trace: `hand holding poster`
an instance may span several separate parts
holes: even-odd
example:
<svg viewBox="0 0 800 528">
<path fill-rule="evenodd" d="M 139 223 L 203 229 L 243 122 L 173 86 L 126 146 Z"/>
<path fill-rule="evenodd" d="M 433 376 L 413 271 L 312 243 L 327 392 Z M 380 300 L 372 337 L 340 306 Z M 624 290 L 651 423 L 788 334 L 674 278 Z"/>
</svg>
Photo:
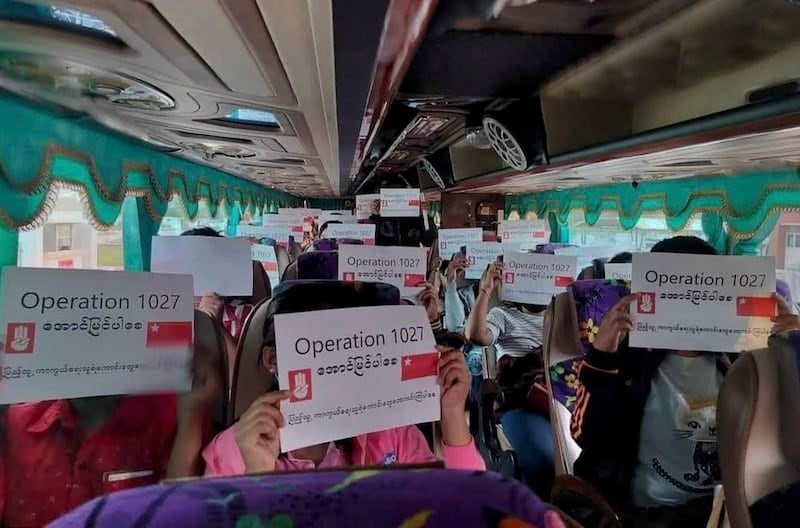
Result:
<svg viewBox="0 0 800 528">
<path fill-rule="evenodd" d="M 635 330 L 630 333 L 630 345 L 634 347 L 709 352 L 736 352 L 763 348 L 772 329 L 770 318 L 776 314 L 776 306 L 772 295 L 775 290 L 775 266 L 773 258 L 664 254 L 634 254 L 632 277 L 632 291 L 640 297 L 631 307 Z"/>
<path fill-rule="evenodd" d="M 622 280 L 630 281 L 632 277 L 632 264 L 628 263 L 607 263 L 605 266 L 605 279 Z"/>
<path fill-rule="evenodd" d="M 192 277 L 186 276 L 79 270 L 60 270 L 5 267 L 2 276 L 2 300 L 0 324 L 4 347 L 0 388 L 0 404 L 121 394 L 184 391 L 190 389 L 187 368 L 193 334 L 194 315 Z"/>
<path fill-rule="evenodd" d="M 348 239 L 363 240 L 365 245 L 374 245 L 376 228 L 375 224 L 330 224 L 327 228 L 325 234 L 325 238 L 338 239 Z"/>
<path fill-rule="evenodd" d="M 397 286 L 403 297 L 413 297 L 421 291 L 420 285 L 426 281 L 427 260 L 425 248 L 364 246 L 354 245 L 340 245 L 338 252 L 338 267 L 339 279 L 346 281 L 381 282 Z"/>
<path fill-rule="evenodd" d="M 413 189 L 381 189 L 380 194 L 380 215 L 383 217 L 416 217 L 420 216 L 420 190 L 417 188 Z"/>
<path fill-rule="evenodd" d="M 447 259 L 451 254 L 459 251 L 461 247 L 473 243 L 479 243 L 483 241 L 483 232 L 482 228 L 461 228 L 457 229 L 440 229 L 438 232 L 439 248 L 442 255 Z"/>
<path fill-rule="evenodd" d="M 553 296 L 559 294 L 574 281 L 576 265 L 576 256 L 557 256 L 542 254 L 516 253 L 504 253 L 504 261 L 503 282 L 501 292 L 501 300 L 527 304 L 548 305 Z"/>
<path fill-rule="evenodd" d="M 509 220 L 504 220 L 498 229 L 498 234 L 503 242 L 531 243 L 535 241 L 538 243 L 543 243 L 547 241 L 546 224 L 544 220 L 519 220 L 515 221 Z"/>
<path fill-rule="evenodd" d="M 221 296 L 241 296 L 252 295 L 253 285 L 251 243 L 246 239 L 194 236 L 154 236 L 152 242 L 151 271 L 194 276 L 194 288 L 197 295 L 213 292 Z"/>
<path fill-rule="evenodd" d="M 275 287 L 280 283 L 280 279 L 278 265 L 274 247 L 266 245 L 256 244 L 251 246 L 252 260 L 261 263 L 262 266 L 270 281 L 270 286 Z"/>
<path fill-rule="evenodd" d="M 440 391 L 437 379 L 439 356 L 425 310 L 417 306 L 384 306 L 307 312 L 275 316 L 275 329 L 279 385 L 289 391 L 291 397 L 280 405 L 288 425 L 279 433 L 282 452 L 368 433 L 440 419 Z"/>
<path fill-rule="evenodd" d="M 365 194 L 356 196 L 356 215 L 358 220 L 367 220 L 372 214 L 371 208 L 374 201 L 380 201 L 380 194 Z"/>
</svg>

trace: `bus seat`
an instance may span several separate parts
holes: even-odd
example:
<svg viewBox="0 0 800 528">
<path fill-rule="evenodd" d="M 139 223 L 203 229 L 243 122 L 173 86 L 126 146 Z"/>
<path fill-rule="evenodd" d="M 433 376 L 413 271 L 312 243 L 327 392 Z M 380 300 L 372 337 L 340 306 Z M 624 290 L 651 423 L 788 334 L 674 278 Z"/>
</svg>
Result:
<svg viewBox="0 0 800 528">
<path fill-rule="evenodd" d="M 275 247 L 276 260 L 278 265 L 278 272 L 279 276 L 283 276 L 286 269 L 289 265 L 291 261 L 290 257 L 286 248 L 277 244 Z M 274 287 L 277 285 L 271 285 Z"/>
<path fill-rule="evenodd" d="M 273 238 L 265 237 L 261 237 L 263 238 L 259 239 L 259 244 L 274 247 L 277 245 L 277 241 Z"/>
<path fill-rule="evenodd" d="M 317 239 L 313 241 L 313 249 L 316 251 L 334 251 L 338 249 L 338 244 L 336 239 Z"/>
<path fill-rule="evenodd" d="M 336 241 L 340 245 L 365 245 L 363 240 L 359 239 L 341 238 Z"/>
<path fill-rule="evenodd" d="M 284 271 L 281 278 L 281 282 L 289 282 L 298 280 L 298 276 L 297 261 L 295 261 L 290 263 Z"/>
<path fill-rule="evenodd" d="M 145 524 L 149 528 L 215 528 L 221 526 L 305 527 L 310 526 L 348 527 L 353 526 L 387 527 L 420 526 L 439 528 L 462 526 L 520 526 L 544 528 L 544 517 L 550 508 L 520 482 L 489 472 L 451 471 L 427 467 L 410 469 L 371 469 L 281 473 L 220 479 L 195 479 L 161 484 L 113 494 L 87 503 L 51 524 L 51 528 L 76 528 L 88 526 L 112 526 L 116 528 L 134 528 Z"/>
<path fill-rule="evenodd" d="M 338 251 L 313 251 L 299 255 L 296 263 L 297 275 L 298 280 L 338 280 Z"/>
<path fill-rule="evenodd" d="M 249 303 L 250 304 L 255 305 L 267 298 L 271 297 L 272 286 L 268 276 L 261 263 L 253 260 L 253 294 Z"/>
<path fill-rule="evenodd" d="M 231 363 L 228 357 L 224 331 L 221 322 L 201 311 L 194 310 L 194 344 L 200 350 L 213 354 L 213 358 L 209 358 L 218 368 L 223 389 L 218 402 L 214 405 L 213 414 L 213 419 L 215 426 L 225 424 L 229 399 Z"/>
<path fill-rule="evenodd" d="M 574 462 L 580 453 L 580 449 L 571 436 L 570 427 L 571 414 L 577 394 L 578 380 L 577 368 L 579 359 L 587 352 L 604 316 L 619 299 L 627 295 L 629 290 L 625 282 L 598 279 L 574 282 L 566 292 L 554 297 L 546 315 L 545 330 L 544 360 L 549 369 L 547 380 L 549 393 L 551 397 L 551 423 L 553 430 L 556 475 L 572 474 Z"/>
<path fill-rule="evenodd" d="M 273 298 L 258 305 L 248 320 L 243 330 L 238 349 L 231 390 L 227 424 L 232 425 L 258 396 L 266 393 L 273 387 L 274 379 L 261 360 L 264 327 L 276 311 L 287 304 L 302 305 L 307 302 L 318 301 L 326 296 L 331 297 L 331 306 L 341 306 L 341 298 L 325 291 L 344 287 L 362 290 L 370 301 L 370 305 L 392 305 L 400 303 L 399 290 L 387 284 L 350 283 L 328 280 L 305 280 L 307 281 L 284 282 L 273 291 Z"/>
<path fill-rule="evenodd" d="M 782 526 L 775 515 L 780 511 L 792 520 L 788 525 L 796 524 L 798 512 L 797 489 L 800 482 L 800 406 L 800 331 L 770 337 L 768 349 L 745 353 L 735 361 L 725 378 L 720 391 L 717 410 L 720 463 L 728 517 L 732 528 L 749 528 L 761 526 Z M 766 522 L 753 522 L 761 516 Z"/>
</svg>

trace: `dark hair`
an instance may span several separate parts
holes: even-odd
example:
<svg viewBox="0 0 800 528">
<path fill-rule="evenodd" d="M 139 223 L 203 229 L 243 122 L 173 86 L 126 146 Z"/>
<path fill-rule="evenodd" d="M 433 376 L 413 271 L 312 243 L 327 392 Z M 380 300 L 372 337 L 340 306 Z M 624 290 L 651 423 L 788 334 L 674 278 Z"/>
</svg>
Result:
<svg viewBox="0 0 800 528">
<path fill-rule="evenodd" d="M 608 260 L 607 264 L 627 264 L 632 263 L 632 254 L 629 252 L 621 252 Z"/>
<path fill-rule="evenodd" d="M 685 254 L 708 255 L 718 255 L 717 250 L 707 242 L 695 236 L 677 236 L 665 239 L 652 246 L 651 253 L 672 253 Z"/>
<path fill-rule="evenodd" d="M 210 227 L 198 227 L 186 231 L 181 234 L 181 236 L 195 236 L 218 237 L 224 237 L 219 232 Z"/>
</svg>

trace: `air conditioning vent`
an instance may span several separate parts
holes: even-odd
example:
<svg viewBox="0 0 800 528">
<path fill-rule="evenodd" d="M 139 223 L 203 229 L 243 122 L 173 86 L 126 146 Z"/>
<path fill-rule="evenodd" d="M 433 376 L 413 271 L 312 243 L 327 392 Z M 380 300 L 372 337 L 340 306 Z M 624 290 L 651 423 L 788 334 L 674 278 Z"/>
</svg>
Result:
<svg viewBox="0 0 800 528">
<path fill-rule="evenodd" d="M 194 139 L 224 143 L 233 143 L 247 145 L 253 144 L 253 141 L 243 138 L 228 137 L 197 133 L 178 130 L 171 130 L 171 132 L 181 137 L 189 139 Z"/>
</svg>

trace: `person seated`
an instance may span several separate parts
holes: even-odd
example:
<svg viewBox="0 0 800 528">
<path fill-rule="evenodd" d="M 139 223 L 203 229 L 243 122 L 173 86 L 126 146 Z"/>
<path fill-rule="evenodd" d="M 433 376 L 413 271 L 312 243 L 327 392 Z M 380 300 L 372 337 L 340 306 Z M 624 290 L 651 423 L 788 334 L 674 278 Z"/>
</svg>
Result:
<svg viewBox="0 0 800 528">
<path fill-rule="evenodd" d="M 379 465 L 427 463 L 437 461 L 422 432 L 415 425 L 371 433 L 335 442 L 320 444 L 282 454 L 280 448 L 280 430 L 287 424 L 279 404 L 290 397 L 288 391 L 278 389 L 274 382 L 275 389 L 257 398 L 234 425 L 215 437 L 203 452 L 207 475 L 232 475 L 349 466 L 375 466 Z M 465 402 L 469 392 L 469 375 L 460 350 L 441 346 L 436 346 L 441 355 L 438 378 L 441 389 L 441 425 L 445 466 L 454 469 L 485 470 L 485 464 L 476 448 L 465 419 Z M 277 380 L 277 362 L 274 325 L 270 322 L 264 326 L 264 345 L 262 351 L 262 361 L 272 376 Z"/>
<path fill-rule="evenodd" d="M 419 216 L 414 218 L 394 218 L 382 217 L 380 213 L 380 200 L 374 200 L 371 206 L 371 214 L 367 223 L 372 223 L 376 225 L 376 237 L 375 244 L 379 246 L 430 247 L 438 237 L 437 230 L 427 202 L 421 204 Z M 384 183 L 381 188 L 397 188 L 398 184 Z M 405 187 L 399 184 L 400 189 Z"/>
<path fill-rule="evenodd" d="M 466 339 L 479 346 L 495 346 L 497 353 L 497 378 L 502 392 L 506 392 L 504 387 L 513 388 L 514 394 L 519 393 L 524 380 L 529 380 L 528 389 L 522 391 L 522 398 L 512 398 L 500 409 L 503 431 L 517 454 L 524 481 L 539 495 L 547 497 L 554 478 L 553 445 L 545 387 L 545 372 L 542 355 L 544 312 L 547 306 L 506 303 L 488 310 L 489 302 L 494 292 L 501 287 L 504 264 L 498 261 L 488 267 L 480 282 L 479 294 L 466 324 Z"/>
<path fill-rule="evenodd" d="M 689 528 L 706 526 L 712 506 L 714 487 L 720 483 L 716 430 L 716 403 L 720 384 L 731 360 L 726 354 L 697 351 L 648 350 L 630 348 L 627 336 L 634 326 L 628 307 L 638 298 L 634 294 L 620 300 L 605 316 L 589 351 L 579 366 L 580 385 L 571 424 L 572 436 L 583 450 L 575 465 L 576 474 L 597 488 L 619 513 L 635 526 L 677 526 Z M 677 236 L 657 243 L 651 252 L 716 255 L 716 249 L 698 237 Z M 775 295 L 779 314 L 773 318 L 775 332 L 800 327 L 800 320 L 781 297 Z"/>
<path fill-rule="evenodd" d="M 11 405 L 5 411 L 0 453 L 1 516 L 3 528 L 32 528 L 44 526 L 83 503 L 104 494 L 159 482 L 165 475 L 177 428 L 177 397 L 174 393 L 148 395 L 120 395 L 37 402 Z"/>
</svg>

